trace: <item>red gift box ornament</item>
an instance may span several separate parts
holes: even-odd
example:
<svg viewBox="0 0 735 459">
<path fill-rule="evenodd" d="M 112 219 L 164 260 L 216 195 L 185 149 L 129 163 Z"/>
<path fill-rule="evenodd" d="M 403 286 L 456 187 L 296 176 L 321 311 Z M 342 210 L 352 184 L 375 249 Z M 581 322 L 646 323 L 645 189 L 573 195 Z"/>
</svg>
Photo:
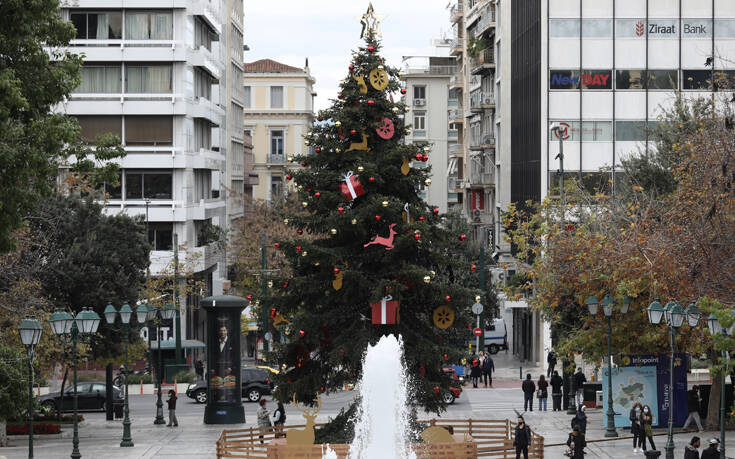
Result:
<svg viewBox="0 0 735 459">
<path fill-rule="evenodd" d="M 352 171 L 350 171 L 343 176 L 343 180 L 340 184 L 340 191 L 346 198 L 350 200 L 354 200 L 355 198 L 364 194 L 364 190 L 361 183 L 358 179 L 358 176 L 354 175 Z"/>
<path fill-rule="evenodd" d="M 391 299 L 393 298 L 389 295 L 382 298 L 380 302 L 376 303 L 371 303 L 370 306 L 372 310 L 372 324 L 377 324 L 394 325 L 400 323 L 399 306 L 399 301 Z"/>
</svg>

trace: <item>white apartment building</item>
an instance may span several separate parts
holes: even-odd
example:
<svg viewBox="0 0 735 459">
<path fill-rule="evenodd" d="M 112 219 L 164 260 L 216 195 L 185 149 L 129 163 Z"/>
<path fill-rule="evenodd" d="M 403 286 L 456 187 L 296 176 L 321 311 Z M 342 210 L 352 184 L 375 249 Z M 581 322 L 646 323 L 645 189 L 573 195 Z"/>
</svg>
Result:
<svg viewBox="0 0 735 459">
<path fill-rule="evenodd" d="M 241 205 L 227 201 L 227 189 L 244 189 L 244 134 L 242 130 L 242 108 L 245 102 L 242 87 L 242 2 L 237 0 L 76 0 L 62 4 L 62 15 L 77 28 L 77 38 L 71 42 L 70 51 L 84 55 L 81 84 L 60 109 L 78 118 L 83 137 L 93 142 L 97 135 L 110 132 L 120 137 L 128 156 L 122 159 L 120 187 L 108 187 L 107 212 L 144 216 L 148 223 L 148 236 L 153 246 L 151 254 L 151 275 L 163 272 L 173 259 L 174 235 L 178 238 L 181 262 L 207 283 L 203 296 L 221 293 L 226 273 L 223 256 L 205 236 L 210 225 L 228 229 L 231 219 L 242 215 Z M 203 326 L 196 310 L 182 307 L 182 337 L 203 339 Z M 180 305 L 187 305 L 187 298 L 180 298 Z"/>
<path fill-rule="evenodd" d="M 406 94 L 404 98 L 405 102 L 411 110 L 407 115 L 407 123 L 412 125 L 411 133 L 404 138 L 406 143 L 429 146 L 428 161 L 411 161 L 411 167 L 422 168 L 430 166 L 432 172 L 430 185 L 422 187 L 419 194 L 429 205 L 439 208 L 440 212 L 445 213 L 458 202 L 456 183 L 449 183 L 452 170 L 456 171 L 456 159 L 448 157 L 449 149 L 456 149 L 459 133 L 456 125 L 449 123 L 448 107 L 456 108 L 458 101 L 451 98 L 449 90 L 449 77 L 455 73 L 456 67 L 454 58 L 443 56 L 411 56 L 403 58 L 402 79 L 405 84 Z M 448 47 L 442 40 L 436 40 L 437 52 Z"/>
</svg>

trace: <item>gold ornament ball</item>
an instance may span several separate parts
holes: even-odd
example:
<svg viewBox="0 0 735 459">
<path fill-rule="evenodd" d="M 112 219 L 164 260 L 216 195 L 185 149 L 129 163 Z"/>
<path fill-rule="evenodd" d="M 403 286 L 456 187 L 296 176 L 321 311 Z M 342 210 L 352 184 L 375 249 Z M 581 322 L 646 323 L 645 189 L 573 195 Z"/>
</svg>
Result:
<svg viewBox="0 0 735 459">
<path fill-rule="evenodd" d="M 332 235 L 336 235 L 337 233 L 337 229 L 333 228 L 330 231 Z"/>
<path fill-rule="evenodd" d="M 463 358 L 461 361 L 462 366 L 463 365 L 466 365 L 467 361 L 467 359 Z M 285 367 L 285 364 L 284 365 Z"/>
<path fill-rule="evenodd" d="M 425 185 L 428 186 L 430 186 L 432 182 L 430 178 L 427 178 L 425 181 Z"/>
<path fill-rule="evenodd" d="M 428 276 L 424 276 L 423 281 L 428 284 L 429 283 L 431 282 L 431 277 L 427 275 Z"/>
<path fill-rule="evenodd" d="M 429 146 L 424 146 L 423 149 L 423 151 L 427 153 L 431 151 L 429 150 L 431 150 Z"/>
<path fill-rule="evenodd" d="M 294 157 L 290 155 L 287 158 L 288 162 L 291 163 L 294 161 Z"/>
<path fill-rule="evenodd" d="M 364 167 L 362 166 L 358 166 L 357 170 L 359 171 L 357 172 L 364 172 Z"/>
<path fill-rule="evenodd" d="M 308 253 L 307 251 L 303 251 L 302 253 L 302 257 L 306 257 Z"/>
<path fill-rule="evenodd" d="M 420 230 L 414 230 L 414 234 L 420 234 Z"/>
<path fill-rule="evenodd" d="M 430 270 L 429 275 L 430 275 L 432 279 L 436 276 L 436 272 L 432 270 Z"/>
<path fill-rule="evenodd" d="M 287 365 L 284 363 L 283 365 L 282 363 L 281 369 L 284 373 L 287 368 Z"/>
<path fill-rule="evenodd" d="M 273 283 L 272 281 L 268 281 L 268 288 L 272 288 L 273 287 Z"/>
<path fill-rule="evenodd" d="M 304 201 L 303 203 L 302 201 L 302 207 L 306 208 L 307 206 L 308 208 L 308 202 Z"/>
<path fill-rule="evenodd" d="M 307 140 L 305 140 L 304 143 L 307 147 L 308 146 L 310 145 L 310 142 Z"/>
<path fill-rule="evenodd" d="M 406 106 L 404 110 L 407 114 L 410 110 L 410 107 Z"/>
<path fill-rule="evenodd" d="M 290 224 L 289 223 L 289 218 L 288 220 L 287 218 L 283 220 L 283 223 L 286 225 Z"/>
<path fill-rule="evenodd" d="M 403 73 L 401 72 L 398 73 L 399 78 L 403 78 Z"/>
<path fill-rule="evenodd" d="M 479 295 L 475 297 L 475 301 L 476 303 L 480 303 L 481 299 L 481 298 Z"/>
<path fill-rule="evenodd" d="M 352 225 L 356 225 L 357 223 L 357 219 L 352 219 L 351 222 Z"/>
<path fill-rule="evenodd" d="M 255 303 L 256 306 L 259 306 L 260 304 L 259 300 L 256 300 Z"/>
<path fill-rule="evenodd" d="M 339 120 L 335 122 L 335 126 L 338 127 L 340 127 L 342 125 L 341 120 L 340 122 Z"/>
<path fill-rule="evenodd" d="M 382 206 L 384 207 L 388 207 L 389 203 L 388 201 L 382 201 Z"/>
<path fill-rule="evenodd" d="M 394 114 L 398 114 L 400 110 L 398 107 L 394 107 L 393 106 L 392 111 Z"/>
<path fill-rule="evenodd" d="M 384 66 L 383 65 L 379 65 L 377 68 L 380 70 L 384 70 Z"/>
<path fill-rule="evenodd" d="M 336 148 L 335 151 L 335 153 L 341 153 L 341 149 L 340 148 Z"/>
<path fill-rule="evenodd" d="M 320 261 L 319 263 L 318 261 L 314 263 L 314 266 L 318 267 L 320 265 Z"/>
</svg>

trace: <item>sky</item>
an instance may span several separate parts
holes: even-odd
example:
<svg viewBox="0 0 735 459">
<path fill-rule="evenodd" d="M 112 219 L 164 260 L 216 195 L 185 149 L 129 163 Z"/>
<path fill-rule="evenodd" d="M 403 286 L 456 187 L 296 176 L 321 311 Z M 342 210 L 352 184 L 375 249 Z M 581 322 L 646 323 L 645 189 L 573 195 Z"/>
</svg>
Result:
<svg viewBox="0 0 735 459">
<path fill-rule="evenodd" d="M 335 98 L 339 87 L 338 82 L 347 76 L 352 51 L 361 44 L 360 35 L 361 26 L 356 18 L 367 10 L 368 0 L 270 0 L 244 0 L 245 43 L 251 50 L 245 53 L 245 62 L 269 58 L 288 65 L 303 68 L 307 56 L 312 75 L 316 78 L 316 110 L 327 108 L 331 98 Z M 375 12 L 386 16 L 380 25 L 383 47 L 381 52 L 390 66 L 401 67 L 401 56 L 425 56 L 435 54 L 431 39 L 452 37 L 447 6 L 453 0 L 372 0 Z"/>
</svg>

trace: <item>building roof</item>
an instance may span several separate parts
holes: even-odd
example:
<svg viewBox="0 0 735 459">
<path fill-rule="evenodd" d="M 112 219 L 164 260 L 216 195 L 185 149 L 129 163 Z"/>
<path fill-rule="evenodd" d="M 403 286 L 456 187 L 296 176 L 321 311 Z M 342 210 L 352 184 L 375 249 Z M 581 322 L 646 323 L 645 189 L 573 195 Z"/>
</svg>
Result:
<svg viewBox="0 0 735 459">
<path fill-rule="evenodd" d="M 291 66 L 269 59 L 262 59 L 249 63 L 245 63 L 243 67 L 244 73 L 306 73 L 303 69 Z"/>
</svg>

